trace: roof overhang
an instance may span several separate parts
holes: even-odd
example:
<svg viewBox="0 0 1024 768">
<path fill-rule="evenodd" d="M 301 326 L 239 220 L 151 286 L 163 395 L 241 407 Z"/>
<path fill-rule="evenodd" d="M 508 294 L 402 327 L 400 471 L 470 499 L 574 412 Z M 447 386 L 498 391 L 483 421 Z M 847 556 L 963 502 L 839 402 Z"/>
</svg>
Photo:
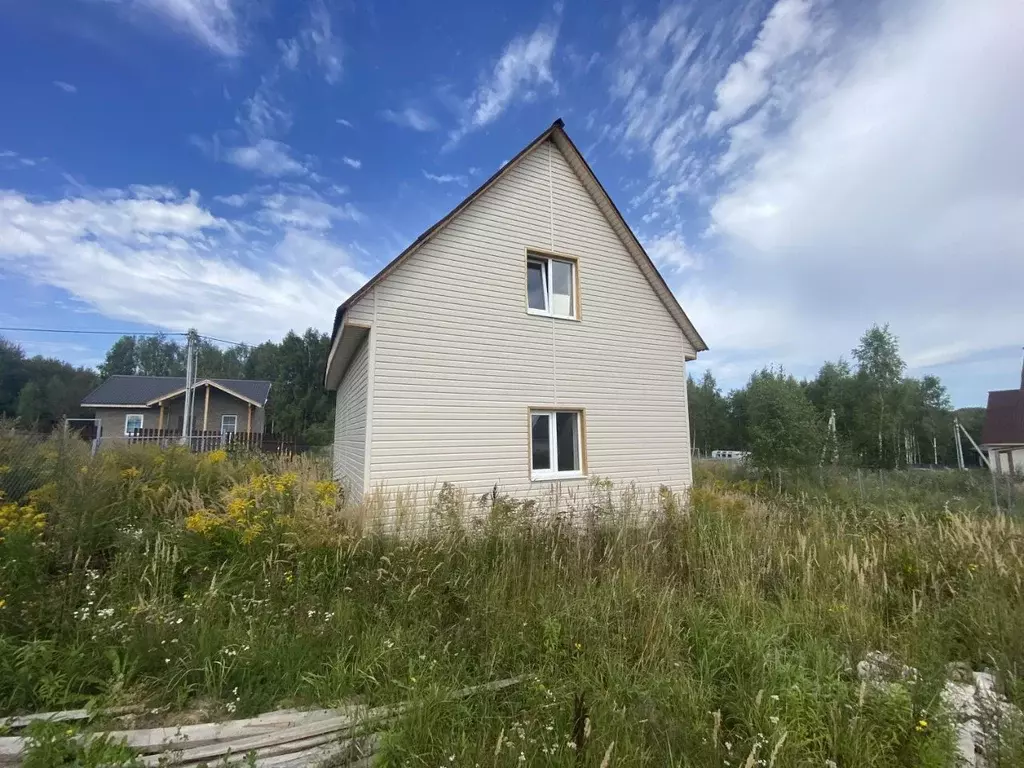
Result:
<svg viewBox="0 0 1024 768">
<path fill-rule="evenodd" d="M 113 408 L 134 409 L 145 408 L 149 406 L 146 404 L 131 404 L 95 403 L 82 403 L 80 407 L 87 408 Z"/>
<path fill-rule="evenodd" d="M 213 387 L 256 407 L 263 407 L 263 404 L 257 401 L 243 395 L 210 379 L 205 379 L 197 382 L 192 389 L 197 389 L 203 386 Z M 164 401 L 181 396 L 185 393 L 186 387 L 181 388 L 160 396 L 148 401 L 146 405 L 151 406 L 161 405 Z"/>
<path fill-rule="evenodd" d="M 353 357 L 361 344 L 371 331 L 371 326 L 358 323 L 343 322 L 340 331 L 335 336 L 329 358 L 325 378 L 325 387 L 332 390 L 338 388 L 345 372 L 349 366 Z"/>
</svg>

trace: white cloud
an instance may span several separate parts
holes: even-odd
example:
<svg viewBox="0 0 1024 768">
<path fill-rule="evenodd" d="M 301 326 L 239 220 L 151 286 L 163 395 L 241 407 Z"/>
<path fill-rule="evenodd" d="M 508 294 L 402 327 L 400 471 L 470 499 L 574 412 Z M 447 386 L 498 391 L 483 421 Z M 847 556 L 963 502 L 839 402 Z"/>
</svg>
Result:
<svg viewBox="0 0 1024 768">
<path fill-rule="evenodd" d="M 468 181 L 466 175 L 444 174 L 433 174 L 424 170 L 423 173 L 424 177 L 439 184 L 457 184 L 464 187 Z"/>
<path fill-rule="evenodd" d="M 397 125 L 422 132 L 434 130 L 438 127 L 435 119 L 423 110 L 413 106 L 408 106 L 400 110 L 384 110 L 381 114 L 384 119 Z"/>
<path fill-rule="evenodd" d="M 752 47 L 742 59 L 733 63 L 715 89 L 715 109 L 708 115 L 707 124 L 710 129 L 717 129 L 740 118 L 765 98 L 770 88 L 769 75 L 773 70 L 814 42 L 816 36 L 811 16 L 813 7 L 811 0 L 778 0 L 767 16 Z M 825 30 L 818 29 L 818 37 Z"/>
<path fill-rule="evenodd" d="M 469 132 L 487 125 L 497 119 L 518 98 L 533 98 L 537 87 L 547 86 L 552 90 L 557 90 L 551 69 L 551 62 L 558 36 L 558 24 L 544 23 L 530 34 L 514 38 L 507 45 L 491 71 L 481 78 L 480 84 L 467 102 L 466 116 L 458 128 L 450 135 L 450 142 L 456 142 Z"/>
<path fill-rule="evenodd" d="M 244 101 L 236 120 L 250 139 L 282 135 L 289 131 L 293 122 L 292 112 L 276 87 L 278 76 L 276 70 L 263 78 L 252 96 Z"/>
<path fill-rule="evenodd" d="M 274 177 L 305 174 L 309 171 L 304 164 L 292 156 L 290 148 L 284 143 L 268 139 L 259 139 L 253 145 L 230 148 L 225 151 L 224 157 L 226 161 L 243 169 Z"/>
<path fill-rule="evenodd" d="M 341 118 L 339 118 L 334 121 L 338 124 L 348 128 L 352 128 L 353 124 L 349 120 Z"/>
<path fill-rule="evenodd" d="M 230 194 L 232 195 L 220 196 L 215 196 L 215 200 L 231 207 L 238 208 L 246 206 L 249 201 L 246 195 L 236 194 Z"/>
<path fill-rule="evenodd" d="M 651 239 L 645 243 L 645 249 L 660 270 L 670 272 L 676 272 L 688 269 L 697 265 L 697 260 L 679 233 L 669 232 Z"/>
<path fill-rule="evenodd" d="M 361 160 L 356 159 L 346 156 L 342 157 L 342 162 L 346 165 L 355 169 L 361 168 L 362 164 Z"/>
<path fill-rule="evenodd" d="M 239 223 L 218 218 L 202 207 L 196 194 L 170 199 L 140 199 L 127 190 L 112 198 L 72 198 L 50 201 L 33 200 L 18 192 L 0 192 L 0 266 L 30 280 L 61 288 L 106 316 L 179 330 L 194 326 L 209 334 L 253 343 L 279 336 L 291 328 L 328 327 L 336 305 L 367 279 L 346 249 L 316 231 L 286 227 L 265 240 L 243 240 Z"/>
<path fill-rule="evenodd" d="M 76 86 L 67 82 L 59 80 L 54 80 L 53 83 L 54 86 L 68 93 L 74 94 L 78 90 Z"/>
<path fill-rule="evenodd" d="M 907 0 L 879 5 L 874 15 L 851 18 L 825 3 L 780 1 L 764 20 L 751 17 L 752 45 L 736 51 L 730 40 L 736 17 L 702 24 L 692 9 L 668 5 L 653 19 L 628 24 L 611 65 L 612 96 L 624 112 L 612 132 L 624 154 L 642 153 L 654 171 L 651 181 L 633 197 L 630 208 L 647 227 L 650 252 L 669 277 L 683 305 L 713 350 L 703 358 L 716 370 L 748 371 L 772 362 L 812 375 L 822 360 L 847 353 L 870 324 L 891 322 L 911 366 L 958 366 L 966 372 L 974 359 L 1001 355 L 1014 368 L 1024 315 L 1019 286 L 1024 285 L 1024 147 L 1018 139 L 1024 115 L 1016 73 L 1024 70 L 1024 49 L 1019 44 L 1024 8 L 1013 0 L 984 0 L 967 6 L 954 0 Z M 982 288 L 970 288 L 965 275 L 989 275 Z"/>
<path fill-rule="evenodd" d="M 341 80 L 342 73 L 342 57 L 343 53 L 341 43 L 334 34 L 332 28 L 332 19 L 329 11 L 323 0 L 316 0 L 311 6 L 309 23 L 303 32 L 303 36 L 306 41 L 323 73 L 325 80 L 330 84 L 334 84 Z"/>
<path fill-rule="evenodd" d="M 234 0 L 131 0 L 131 6 L 144 8 L 163 17 L 194 37 L 199 42 L 216 53 L 226 57 L 235 57 L 241 54 L 240 21 L 236 13 Z M 129 0 L 120 0 L 123 4 Z"/>
<path fill-rule="evenodd" d="M 281 62 L 284 67 L 290 70 L 296 70 L 299 64 L 301 53 L 301 47 L 299 41 L 293 38 L 288 40 L 278 39 L 277 44 L 278 48 L 281 53 Z"/>
<path fill-rule="evenodd" d="M 1024 114 L 1016 73 L 1024 70 L 1024 54 L 1017 32 L 1024 24 L 1024 8 L 1015 2 L 991 0 L 966 6 L 951 0 L 895 8 L 875 35 L 852 45 L 848 69 L 815 73 L 824 86 L 807 90 L 802 83 L 790 83 L 791 91 L 799 94 L 792 121 L 775 135 L 767 137 L 710 209 L 714 237 L 734 259 L 733 287 L 757 294 L 767 316 L 788 316 L 783 354 L 793 359 L 819 358 L 846 348 L 869 323 L 891 321 L 912 364 L 935 365 L 1019 344 L 1024 315 L 1019 286 L 1024 285 L 1024 229 L 1024 152 L 1019 137 Z M 967 274 L 990 276 L 979 290 L 968 287 Z M 717 321 L 712 313 L 707 331 L 713 346 Z"/>
<path fill-rule="evenodd" d="M 260 214 L 261 218 L 273 224 L 303 229 L 322 230 L 328 229 L 337 221 L 348 220 L 358 222 L 363 221 L 364 215 L 351 203 L 336 205 L 329 203 L 311 191 L 301 194 L 291 194 L 275 193 L 264 198 L 262 202 L 263 208 Z"/>
</svg>

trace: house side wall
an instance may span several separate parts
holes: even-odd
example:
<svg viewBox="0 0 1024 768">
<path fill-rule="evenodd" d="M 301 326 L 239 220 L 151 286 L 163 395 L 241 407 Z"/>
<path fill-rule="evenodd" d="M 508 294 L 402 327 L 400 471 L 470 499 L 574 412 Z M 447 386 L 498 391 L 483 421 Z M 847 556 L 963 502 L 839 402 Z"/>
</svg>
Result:
<svg viewBox="0 0 1024 768">
<path fill-rule="evenodd" d="M 126 416 L 130 414 L 143 414 L 143 429 L 157 429 L 159 417 L 159 409 L 155 408 L 137 407 L 139 408 L 122 408 L 96 409 L 94 413 L 100 435 L 104 444 L 113 441 L 126 439 L 124 431 Z"/>
<path fill-rule="evenodd" d="M 247 432 L 247 415 L 248 403 L 213 387 L 209 387 L 209 409 L 205 423 L 207 431 L 221 432 L 222 415 L 234 414 L 237 418 L 237 432 Z M 204 430 L 204 414 L 206 403 L 206 387 L 202 387 L 197 390 L 193 410 L 193 430 Z M 252 433 L 262 433 L 264 429 L 265 409 L 253 407 Z M 172 405 L 178 415 L 183 413 L 182 398 L 177 398 Z M 177 420 L 177 426 L 181 425 L 181 415 Z"/>
<path fill-rule="evenodd" d="M 369 387 L 368 364 L 370 337 L 366 337 L 358 349 L 343 377 L 337 393 L 335 420 L 333 463 L 335 478 L 341 482 L 348 498 L 357 501 L 362 498 L 364 482 L 367 420 L 367 404 Z"/>
<path fill-rule="evenodd" d="M 125 408 L 96 409 L 95 415 L 99 423 L 104 442 L 117 439 L 125 439 L 124 430 L 126 414 L 143 414 L 143 429 L 161 429 L 160 407 L 134 407 Z M 211 387 L 209 409 L 206 422 L 208 431 L 221 432 L 221 415 L 232 414 L 237 415 L 237 432 L 247 432 L 247 403 Z M 180 396 L 165 404 L 162 429 L 180 432 L 183 423 L 184 403 Z M 194 408 L 193 431 L 203 430 L 205 401 L 205 387 L 197 390 Z M 251 432 L 260 433 L 264 432 L 265 409 L 253 407 Z"/>
<path fill-rule="evenodd" d="M 415 485 L 424 494 L 447 480 L 477 495 L 494 487 L 521 497 L 584 493 L 588 480 L 535 482 L 530 480 L 528 406 L 585 408 L 586 450 L 590 475 L 609 479 L 621 486 L 634 481 L 649 488 L 664 484 L 681 491 L 691 484 L 685 357 L 694 350 L 558 149 L 548 141 L 531 153 L 375 288 L 375 347 L 370 484 L 375 490 L 405 490 Z M 528 247 L 578 256 L 582 317 L 580 322 L 529 315 L 526 311 L 526 254 Z"/>
<path fill-rule="evenodd" d="M 1024 476 L 1024 447 L 1005 446 L 1005 447 L 989 447 L 987 453 L 992 471 L 1002 474 L 1007 474 L 1012 471 L 1015 475 Z"/>
</svg>

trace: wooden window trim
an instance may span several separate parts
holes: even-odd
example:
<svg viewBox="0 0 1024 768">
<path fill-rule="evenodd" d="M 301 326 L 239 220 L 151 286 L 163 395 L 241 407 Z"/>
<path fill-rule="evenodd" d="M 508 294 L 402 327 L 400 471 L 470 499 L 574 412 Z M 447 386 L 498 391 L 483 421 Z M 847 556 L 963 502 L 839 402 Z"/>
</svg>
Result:
<svg viewBox="0 0 1024 768">
<path fill-rule="evenodd" d="M 582 407 L 531 405 L 526 408 L 527 442 L 527 474 L 531 482 L 544 482 L 585 479 L 589 478 L 589 471 L 587 445 L 586 409 Z M 540 475 L 535 474 L 532 464 L 532 418 L 535 413 L 554 414 L 559 412 L 574 413 L 578 414 L 578 447 L 580 455 L 580 470 L 572 472 L 546 472 L 542 470 Z M 552 464 L 557 465 L 557 453 L 553 451 L 551 456 Z M 550 432 L 553 437 L 555 427 L 553 421 L 549 425 Z"/>
<path fill-rule="evenodd" d="M 225 433 L 225 419 L 230 418 L 234 419 L 234 427 L 233 432 L 237 433 L 238 429 L 238 419 L 237 414 L 221 414 L 221 426 L 220 430 L 222 434 Z"/>
<path fill-rule="evenodd" d="M 527 314 L 539 317 L 545 317 L 560 320 L 580 322 L 583 318 L 583 308 L 580 273 L 580 260 L 578 256 L 537 248 L 529 247 L 525 249 L 524 275 L 531 257 L 539 259 L 564 261 L 572 263 L 573 273 L 573 287 L 574 291 L 573 302 L 574 314 L 571 316 L 557 315 L 550 312 L 550 294 L 545 298 L 549 309 L 544 311 L 534 309 L 529 306 L 529 294 L 527 281 L 524 279 L 524 298 Z M 550 267 L 545 272 L 546 291 L 550 292 Z"/>
<path fill-rule="evenodd" d="M 129 432 L 128 425 L 129 420 L 136 417 L 139 419 L 139 425 L 138 429 L 144 429 L 145 413 L 129 413 L 125 415 L 124 432 L 124 436 L 130 436 L 133 432 Z"/>
</svg>

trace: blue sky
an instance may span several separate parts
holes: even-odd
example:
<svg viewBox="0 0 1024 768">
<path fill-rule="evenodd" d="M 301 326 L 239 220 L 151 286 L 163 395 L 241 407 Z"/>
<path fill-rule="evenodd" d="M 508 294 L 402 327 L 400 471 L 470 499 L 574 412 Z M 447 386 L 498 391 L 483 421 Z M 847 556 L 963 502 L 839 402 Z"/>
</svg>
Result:
<svg viewBox="0 0 1024 768">
<path fill-rule="evenodd" d="M 0 45 L 0 325 L 103 330 L 198 330 L 222 338 L 252 343 L 310 326 L 328 330 L 337 304 L 559 115 L 712 348 L 693 369 L 710 366 L 726 388 L 740 385 L 754 368 L 776 363 L 799 375 L 812 375 L 823 360 L 846 355 L 869 324 L 891 322 L 914 374 L 938 373 L 959 405 L 982 404 L 986 390 L 1017 385 L 1024 334 L 1024 151 L 1019 73 L 1024 71 L 1024 6 L 1017 0 L 914 0 L 847 4 L 822 0 L 600 3 L 421 3 L 207 0 L 52 0 L 4 5 Z M 29 351 L 95 365 L 112 338 L 10 334 Z"/>
</svg>

